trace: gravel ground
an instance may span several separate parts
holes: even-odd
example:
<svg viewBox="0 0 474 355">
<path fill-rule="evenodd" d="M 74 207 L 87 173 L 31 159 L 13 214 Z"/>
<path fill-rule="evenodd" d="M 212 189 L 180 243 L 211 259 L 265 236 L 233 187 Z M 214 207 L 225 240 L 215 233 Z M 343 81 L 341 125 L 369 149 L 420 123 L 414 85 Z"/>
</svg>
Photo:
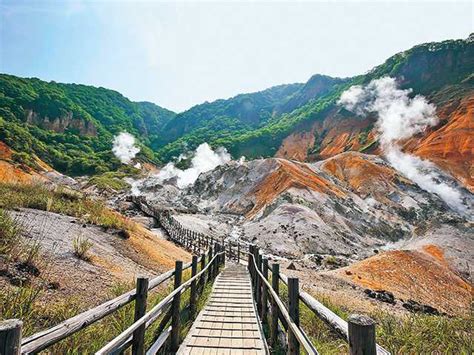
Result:
<svg viewBox="0 0 474 355">
<path fill-rule="evenodd" d="M 57 285 L 54 290 L 49 290 L 45 298 L 49 301 L 53 299 L 63 299 L 68 296 L 76 296 L 85 300 L 89 305 L 100 303 L 106 298 L 111 287 L 119 282 L 132 282 L 137 275 L 156 276 L 159 272 L 146 268 L 137 262 L 137 250 L 131 247 L 126 239 L 121 238 L 116 231 L 106 231 L 102 228 L 94 225 L 82 223 L 79 219 L 54 213 L 31 209 L 22 209 L 18 211 L 11 211 L 12 217 L 22 225 L 24 232 L 24 240 L 29 246 L 39 242 L 41 249 L 38 266 L 41 271 L 41 278 Z M 73 254 L 73 240 L 78 237 L 86 239 L 92 243 L 89 261 L 80 260 Z"/>
</svg>

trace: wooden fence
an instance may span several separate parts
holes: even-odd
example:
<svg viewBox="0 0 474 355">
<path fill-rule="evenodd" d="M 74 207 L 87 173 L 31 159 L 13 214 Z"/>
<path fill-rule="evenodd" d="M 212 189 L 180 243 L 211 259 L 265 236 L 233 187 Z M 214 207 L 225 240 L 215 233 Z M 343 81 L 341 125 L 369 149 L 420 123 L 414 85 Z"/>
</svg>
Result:
<svg viewBox="0 0 474 355">
<path fill-rule="evenodd" d="M 211 241 L 224 247 L 227 257 L 241 263 L 246 262 L 250 272 L 255 291 L 254 295 L 260 315 L 261 322 L 268 323 L 268 318 L 274 323 L 269 324 L 270 329 L 281 329 L 280 324 L 284 325 L 283 329 L 288 330 L 288 321 L 281 309 L 283 302 L 274 300 L 274 296 L 278 296 L 280 282 L 287 287 L 293 296 L 297 295 L 298 302 L 292 301 L 293 308 L 287 305 L 287 310 L 294 308 L 287 316 L 299 314 L 299 302 L 305 304 L 316 316 L 327 324 L 342 339 L 348 342 L 351 354 L 370 354 L 387 355 L 391 353 L 375 342 L 375 322 L 367 316 L 352 314 L 347 321 L 344 320 L 310 295 L 304 291 L 299 289 L 299 283 L 297 278 L 288 278 L 285 274 L 281 273 L 279 264 L 274 264 L 270 267 L 267 258 L 261 254 L 259 248 L 253 244 L 227 240 L 219 240 L 205 235 L 195 234 L 188 230 L 168 212 L 156 213 L 147 206 L 148 210 L 144 212 L 158 219 L 168 232 L 172 240 L 191 251 L 197 249 L 193 244 L 194 239 L 196 244 L 202 243 L 203 237 L 206 242 Z M 275 346 L 278 339 L 276 331 L 271 331 L 269 343 Z M 303 329 L 299 328 L 306 340 L 304 348 L 308 353 L 310 343 Z M 278 312 L 278 317 L 268 317 L 269 312 L 272 315 Z M 290 334 L 289 340 L 296 346 L 294 339 Z M 297 342 L 304 342 L 301 336 L 296 338 Z M 172 230 L 168 230 L 167 226 L 172 226 Z M 256 262 L 259 268 L 252 266 Z M 272 275 L 269 279 L 269 269 Z M 312 351 L 318 352 L 313 347 Z M 300 325 L 299 320 L 295 323 Z M 261 306 L 268 303 L 266 307 Z M 291 327 L 288 332 L 291 334 Z M 271 287 L 268 283 L 272 282 Z"/>
<path fill-rule="evenodd" d="M 268 260 L 255 245 L 235 241 L 221 240 L 184 228 L 169 212 L 156 213 L 151 210 L 143 211 L 156 218 L 167 232 L 171 240 L 194 254 L 192 262 L 184 265 L 181 261 L 177 261 L 174 269 L 150 280 L 141 277 L 137 279 L 136 288 L 122 295 L 67 320 L 56 326 L 23 339 L 21 335 L 21 320 L 9 320 L 0 323 L 0 355 L 37 353 L 70 336 L 134 301 L 135 305 L 134 323 L 101 349 L 96 354 L 118 354 L 131 347 L 133 354 L 145 354 L 144 341 L 145 332 L 150 325 L 162 316 L 158 329 L 158 335 L 150 348 L 145 351 L 147 355 L 157 354 L 167 342 L 170 351 L 175 352 L 179 345 L 181 294 L 190 288 L 190 301 L 188 307 L 191 321 L 196 315 L 196 301 L 201 294 L 205 284 L 213 281 L 227 258 L 239 263 L 246 263 L 252 280 L 254 298 L 261 322 L 267 325 L 269 330 L 269 344 L 275 349 L 282 332 L 286 334 L 284 346 L 289 354 L 299 354 L 301 349 L 310 354 L 319 354 L 299 323 L 299 309 L 301 301 L 334 331 L 349 343 L 350 354 L 390 354 L 375 342 L 375 323 L 368 317 L 357 315 L 350 316 L 348 322 L 345 321 L 304 291 L 300 290 L 298 278 L 289 278 L 280 272 L 278 264 L 269 265 Z M 174 290 L 149 311 L 145 309 L 148 292 L 172 278 L 174 279 Z M 288 305 L 284 303 L 280 298 L 280 282 L 288 287 Z M 191 278 L 182 283 L 182 271 L 191 268 Z"/>
</svg>

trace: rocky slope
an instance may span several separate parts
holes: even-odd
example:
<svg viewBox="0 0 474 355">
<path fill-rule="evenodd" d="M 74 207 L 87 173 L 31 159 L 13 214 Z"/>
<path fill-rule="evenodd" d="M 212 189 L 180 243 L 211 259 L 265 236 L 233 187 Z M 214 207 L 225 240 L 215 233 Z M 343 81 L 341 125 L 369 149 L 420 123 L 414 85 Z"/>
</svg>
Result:
<svg viewBox="0 0 474 355">
<path fill-rule="evenodd" d="M 437 106 L 437 116 L 441 119 L 438 125 L 406 141 L 404 145 L 404 151 L 411 153 L 436 163 L 439 167 L 448 172 L 469 190 L 474 191 L 474 174 L 473 170 L 474 152 L 474 77 L 469 77 L 458 85 L 450 85 L 439 91 L 433 92 L 428 96 L 429 101 Z M 358 117 L 340 107 L 334 107 L 323 119 L 315 121 L 308 127 L 300 129 L 285 138 L 276 154 L 277 157 L 307 161 L 315 161 L 328 158 L 346 151 L 358 151 L 368 153 L 379 153 L 376 128 L 374 127 L 376 119 L 374 115 L 363 118 Z"/>
<path fill-rule="evenodd" d="M 225 146 L 235 159 L 243 155 L 249 158 L 270 157 L 274 156 L 303 161 L 316 161 L 350 150 L 370 153 L 377 152 L 377 141 L 374 129 L 374 117 L 362 119 L 339 107 L 337 102 L 342 92 L 353 85 L 361 85 L 386 76 L 396 78 L 402 89 L 413 88 L 413 95 L 422 94 L 437 106 L 442 122 L 429 136 L 421 135 L 418 141 L 407 142 L 407 149 L 423 156 L 429 155 L 436 163 L 452 172 L 466 187 L 472 189 L 472 173 L 468 165 L 472 159 L 472 122 L 468 119 L 472 109 L 474 59 L 474 34 L 465 39 L 422 44 L 388 58 L 385 62 L 366 73 L 349 78 L 333 78 L 323 75 L 314 75 L 304 84 L 284 84 L 256 92 L 200 104 L 178 115 L 151 103 L 132 102 L 115 91 L 83 85 L 46 82 L 33 78 L 27 79 L 4 74 L 0 74 L 0 139 L 18 151 L 37 156 L 59 171 L 71 175 L 96 174 L 117 169 L 119 163 L 110 152 L 113 136 L 124 130 L 133 134 L 141 144 L 140 158 L 152 162 L 169 161 L 207 142 L 214 147 Z M 460 136 L 460 141 L 453 142 L 452 136 Z"/>
<path fill-rule="evenodd" d="M 399 297 L 405 297 L 423 278 L 425 287 L 441 297 L 438 287 L 448 287 L 450 294 L 461 292 L 462 304 L 466 306 L 471 287 L 465 280 L 469 279 L 474 247 L 472 196 L 468 190 L 462 188 L 456 181 L 440 171 L 443 180 L 461 190 L 466 210 L 463 214 L 453 211 L 438 197 L 425 191 L 401 175 L 378 156 L 347 151 L 320 162 L 310 164 L 280 159 L 263 159 L 246 162 L 232 162 L 200 176 L 194 185 L 184 190 L 177 189 L 173 179 L 158 184 L 152 180 L 145 181 L 139 199 L 156 210 L 165 209 L 174 210 L 181 222 L 193 228 L 199 224 L 201 231 L 207 224 L 209 233 L 226 238 L 237 238 L 257 243 L 269 254 L 300 261 L 306 266 L 321 270 L 349 266 L 335 275 L 365 287 L 393 290 Z M 436 304 L 435 297 L 430 298 L 420 293 L 418 300 L 430 304 Z M 387 277 L 386 272 L 390 275 L 404 275 L 395 286 L 393 277 Z M 447 304 L 442 309 L 451 313 L 458 306 Z M 429 268 L 438 271 L 426 273 Z M 377 267 L 380 273 L 372 273 Z"/>
</svg>

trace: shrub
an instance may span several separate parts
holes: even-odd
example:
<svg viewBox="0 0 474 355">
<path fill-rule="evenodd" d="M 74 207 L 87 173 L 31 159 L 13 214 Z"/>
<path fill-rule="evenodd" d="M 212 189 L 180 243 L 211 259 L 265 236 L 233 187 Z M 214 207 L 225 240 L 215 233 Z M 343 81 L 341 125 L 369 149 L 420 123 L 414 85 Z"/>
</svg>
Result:
<svg viewBox="0 0 474 355">
<path fill-rule="evenodd" d="M 382 311 L 378 311 L 367 314 L 377 322 L 377 342 L 393 354 L 471 354 L 472 344 L 471 334 L 473 318 L 472 314 L 467 317 L 454 316 L 454 317 L 417 314 L 404 315 Z M 326 354 L 334 354 L 347 353 L 347 343 L 341 339 L 321 320 L 308 308 L 300 301 L 300 311 L 301 323 L 303 328 L 321 353 Z M 344 306 L 345 300 L 338 299 L 337 304 L 327 297 L 320 295 L 315 295 L 318 300 L 342 318 L 347 320 L 351 310 Z M 286 286 L 282 285 L 286 292 Z"/>
<path fill-rule="evenodd" d="M 75 256 L 79 259 L 86 261 L 90 260 L 89 250 L 93 245 L 93 243 L 88 240 L 88 239 L 81 236 L 78 236 L 73 239 L 73 252 Z"/>
<path fill-rule="evenodd" d="M 101 175 L 95 176 L 89 179 L 89 184 L 94 185 L 98 188 L 102 190 L 112 190 L 121 191 L 126 189 L 130 187 L 128 183 L 123 180 L 127 175 L 123 173 L 113 172 L 107 172 Z"/>
<path fill-rule="evenodd" d="M 10 209 L 17 208 L 33 208 L 67 215 L 84 219 L 87 222 L 108 228 L 123 229 L 127 227 L 125 219 L 117 213 L 107 208 L 103 202 L 99 200 L 92 200 L 73 190 L 64 188 L 52 189 L 40 184 L 22 184 L 0 183 L 0 208 Z"/>
<path fill-rule="evenodd" d="M 10 253 L 14 247 L 18 244 L 19 240 L 19 236 L 21 231 L 21 227 L 19 225 L 15 220 L 10 217 L 6 211 L 0 208 L 0 255 L 6 255 Z"/>
</svg>

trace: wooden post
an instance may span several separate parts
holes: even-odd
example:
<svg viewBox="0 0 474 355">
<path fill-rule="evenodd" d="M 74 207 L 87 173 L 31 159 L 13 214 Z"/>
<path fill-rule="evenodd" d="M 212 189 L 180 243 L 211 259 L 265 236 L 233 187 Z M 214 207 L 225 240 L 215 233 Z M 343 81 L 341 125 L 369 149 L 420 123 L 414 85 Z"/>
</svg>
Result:
<svg viewBox="0 0 474 355">
<path fill-rule="evenodd" d="M 146 312 L 149 279 L 146 277 L 138 277 L 136 283 L 136 296 L 135 303 L 134 322 L 144 316 Z M 145 354 L 144 340 L 145 334 L 145 324 L 142 324 L 138 329 L 134 331 L 132 341 L 132 355 L 141 355 Z"/>
<path fill-rule="evenodd" d="M 375 323 L 370 317 L 363 315 L 355 314 L 351 314 L 348 319 L 348 323 L 349 353 L 352 355 L 376 355 L 375 327 Z"/>
<path fill-rule="evenodd" d="M 237 247 L 237 263 L 240 264 L 240 242 L 238 242 Z"/>
<path fill-rule="evenodd" d="M 255 282 L 255 295 L 254 295 L 257 305 L 257 310 L 260 315 L 260 312 L 260 284 L 260 279 L 257 271 L 259 268 L 259 249 L 256 245 L 254 248 L 254 260 L 256 265 L 256 269 L 254 270 Z M 254 267 L 255 269 L 255 264 Z"/>
<path fill-rule="evenodd" d="M 224 242 L 222 249 L 224 252 L 223 256 L 222 257 L 222 266 L 225 267 L 226 257 L 225 247 L 225 243 Z M 229 256 L 230 258 L 230 254 L 229 252 Z"/>
<path fill-rule="evenodd" d="M 272 297 L 271 308 L 271 321 L 270 332 L 271 338 L 270 343 L 273 349 L 277 346 L 278 334 L 278 307 L 276 302 Z M 276 294 L 279 295 L 279 264 L 272 264 L 272 287 Z"/>
<path fill-rule="evenodd" d="M 170 341 L 171 343 L 171 349 L 170 349 L 173 353 L 177 352 L 179 347 L 180 325 L 180 302 L 181 292 L 179 292 L 173 297 L 172 308 L 172 317 L 171 326 L 172 324 L 171 337 Z M 177 289 L 181 284 L 182 277 L 182 273 L 183 261 L 176 261 L 175 266 L 174 289 Z"/>
<path fill-rule="evenodd" d="M 221 246 L 222 247 L 220 243 L 215 242 L 216 250 L 218 255 L 216 261 L 216 270 L 215 276 L 217 276 L 217 271 L 219 268 L 222 262 L 222 256 L 220 254 L 222 250 Z"/>
<path fill-rule="evenodd" d="M 251 276 L 252 281 L 253 281 L 252 268 L 252 264 L 253 246 L 251 245 L 249 245 L 249 252 L 248 256 L 247 267 Z"/>
<path fill-rule="evenodd" d="M 216 259 L 215 259 L 213 267 L 213 278 L 215 278 L 217 276 L 219 268 L 219 258 L 220 258 L 218 254 L 219 254 L 220 250 L 220 246 L 216 241 L 214 244 L 215 255 L 217 255 Z"/>
<path fill-rule="evenodd" d="M 299 282 L 298 278 L 288 278 L 288 297 L 289 303 L 288 308 L 290 316 L 297 326 L 300 324 L 299 319 Z M 291 330 L 289 328 L 288 333 L 288 353 L 292 355 L 300 354 L 300 345 L 297 339 Z"/>
<path fill-rule="evenodd" d="M 197 306 L 197 280 L 193 280 L 191 283 L 190 292 L 190 317 L 192 320 L 195 318 Z M 198 257 L 195 255 L 193 255 L 192 260 L 192 272 L 191 277 L 194 277 L 197 273 L 198 261 Z"/>
<path fill-rule="evenodd" d="M 200 271 L 204 270 L 204 269 L 206 266 L 206 255 L 207 254 L 203 253 L 201 255 L 200 267 Z M 205 286 L 206 274 L 207 273 L 203 273 L 201 276 L 199 283 L 200 283 L 200 289 L 203 290 Z"/>
<path fill-rule="evenodd" d="M 210 266 L 209 264 L 208 274 L 208 278 L 206 279 L 210 280 L 212 279 L 213 271 L 213 264 L 212 264 Z M 213 257 L 213 249 L 212 245 L 210 246 L 209 247 L 209 254 L 208 263 L 210 263 Z"/>
<path fill-rule="evenodd" d="M 21 351 L 22 325 L 24 324 L 18 319 L 9 319 L 11 320 L 0 321 L 0 355 L 20 355 Z"/>
<path fill-rule="evenodd" d="M 260 317 L 262 314 L 262 289 L 263 281 L 259 275 L 257 278 L 257 292 L 258 292 L 256 300 L 257 300 L 257 309 L 259 313 Z M 257 263 L 258 269 L 261 273 L 262 271 L 262 258 L 263 258 L 262 254 L 258 253 Z"/>
<path fill-rule="evenodd" d="M 184 229 L 185 236 L 187 241 L 188 241 L 188 247 L 191 252 L 192 254 L 193 252 L 193 244 L 191 238 L 189 236 L 189 231 L 190 230 Z"/>
<path fill-rule="evenodd" d="M 265 283 L 262 283 L 262 304 L 261 319 L 263 323 L 267 323 L 267 312 L 268 306 L 267 308 L 268 292 L 267 287 Z M 263 266 L 262 273 L 266 281 L 267 279 L 268 281 L 268 260 L 265 256 L 265 258 L 263 258 Z"/>
</svg>

